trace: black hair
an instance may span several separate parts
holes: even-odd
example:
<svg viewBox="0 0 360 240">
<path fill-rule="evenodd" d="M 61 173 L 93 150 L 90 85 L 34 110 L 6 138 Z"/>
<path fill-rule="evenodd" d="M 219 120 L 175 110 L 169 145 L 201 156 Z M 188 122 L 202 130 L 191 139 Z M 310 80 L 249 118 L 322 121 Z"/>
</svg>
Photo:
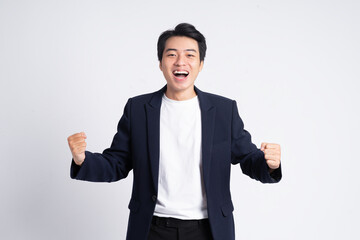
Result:
<svg viewBox="0 0 360 240">
<path fill-rule="evenodd" d="M 161 61 L 166 42 L 170 37 L 179 36 L 183 36 L 191 38 L 197 41 L 198 43 L 199 50 L 200 54 L 200 61 L 204 61 L 205 56 L 207 47 L 206 46 L 206 42 L 205 38 L 193 25 L 186 23 L 180 23 L 172 30 L 168 30 L 164 32 L 160 35 L 158 40 L 157 47 L 158 60 Z"/>
</svg>

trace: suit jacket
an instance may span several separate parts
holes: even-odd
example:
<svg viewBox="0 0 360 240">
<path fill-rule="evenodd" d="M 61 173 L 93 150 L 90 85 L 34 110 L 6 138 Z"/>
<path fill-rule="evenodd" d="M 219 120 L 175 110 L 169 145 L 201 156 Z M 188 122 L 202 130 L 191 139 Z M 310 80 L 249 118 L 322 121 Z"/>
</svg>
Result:
<svg viewBox="0 0 360 240">
<path fill-rule="evenodd" d="M 110 182 L 119 180 L 126 177 L 129 171 L 133 170 L 133 188 L 129 206 L 130 211 L 127 234 L 127 240 L 146 240 L 149 231 L 158 193 L 159 152 L 160 109 L 163 95 L 167 86 L 156 92 L 135 97 L 128 100 L 110 148 L 104 150 L 102 154 L 85 151 L 86 158 L 81 167 L 72 162 L 71 169 L 71 177 L 76 179 L 97 182 Z M 251 142 L 251 136 L 243 127 L 243 123 L 238 113 L 236 102 L 226 98 L 201 91 L 195 87 L 198 96 L 201 112 L 202 134 L 202 156 L 203 178 L 207 198 L 208 216 L 212 233 L 215 240 L 235 240 L 233 213 L 234 209 L 230 192 L 230 174 L 231 164 L 240 164 L 243 173 L 264 183 L 274 183 L 281 180 L 281 168 L 277 169 L 270 176 L 263 152 Z"/>
</svg>

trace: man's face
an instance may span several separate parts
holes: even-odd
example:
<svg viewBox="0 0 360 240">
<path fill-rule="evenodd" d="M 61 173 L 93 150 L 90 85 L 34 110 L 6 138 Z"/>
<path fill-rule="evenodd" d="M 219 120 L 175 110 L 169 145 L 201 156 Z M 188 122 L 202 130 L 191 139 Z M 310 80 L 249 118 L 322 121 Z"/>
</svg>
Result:
<svg viewBox="0 0 360 240">
<path fill-rule="evenodd" d="M 165 78 L 167 82 L 167 96 L 169 92 L 173 96 L 179 94 L 185 96 L 189 96 L 194 95 L 194 82 L 198 74 L 201 70 L 203 66 L 203 61 L 200 62 L 200 55 L 197 41 L 191 38 L 182 36 L 176 36 L 170 38 L 166 41 L 165 48 L 163 54 L 162 60 L 160 63 L 160 68 L 163 73 Z"/>
</svg>

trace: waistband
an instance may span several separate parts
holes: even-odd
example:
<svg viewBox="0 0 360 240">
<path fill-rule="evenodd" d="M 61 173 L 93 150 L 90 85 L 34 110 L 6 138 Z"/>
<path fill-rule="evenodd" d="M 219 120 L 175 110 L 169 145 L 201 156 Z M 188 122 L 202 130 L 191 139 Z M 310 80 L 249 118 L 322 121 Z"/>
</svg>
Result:
<svg viewBox="0 0 360 240">
<path fill-rule="evenodd" d="M 153 216 L 152 220 L 152 224 L 154 224 L 158 226 L 173 227 L 193 227 L 209 223 L 208 219 L 192 220 L 185 220 L 174 218 L 167 218 L 155 216 Z"/>
</svg>

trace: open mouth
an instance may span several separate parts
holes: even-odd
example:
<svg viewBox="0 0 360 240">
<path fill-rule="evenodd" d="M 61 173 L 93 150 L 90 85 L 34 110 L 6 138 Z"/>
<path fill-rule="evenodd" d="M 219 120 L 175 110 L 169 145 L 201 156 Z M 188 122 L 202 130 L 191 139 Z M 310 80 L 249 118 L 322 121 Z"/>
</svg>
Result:
<svg viewBox="0 0 360 240">
<path fill-rule="evenodd" d="M 180 70 L 182 71 L 174 70 L 176 71 L 173 71 L 174 76 L 178 79 L 181 80 L 185 79 L 189 74 L 189 73 L 188 71 L 184 71 Z"/>
</svg>

